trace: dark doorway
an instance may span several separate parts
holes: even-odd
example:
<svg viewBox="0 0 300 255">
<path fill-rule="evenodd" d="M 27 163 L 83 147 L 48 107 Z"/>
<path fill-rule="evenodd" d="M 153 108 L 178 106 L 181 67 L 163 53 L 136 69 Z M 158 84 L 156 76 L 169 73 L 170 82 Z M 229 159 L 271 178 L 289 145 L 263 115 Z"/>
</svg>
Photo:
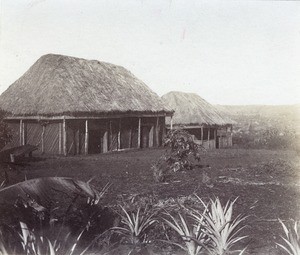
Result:
<svg viewBox="0 0 300 255">
<path fill-rule="evenodd" d="M 219 147 L 219 144 L 220 136 L 217 136 L 216 139 L 216 149 L 220 148 Z"/>
<path fill-rule="evenodd" d="M 141 148 L 148 148 L 149 146 L 149 134 L 150 128 L 147 126 L 142 126 L 141 129 Z"/>
<path fill-rule="evenodd" d="M 103 132 L 102 134 L 101 130 L 90 130 L 89 133 L 89 154 L 94 154 L 103 152 L 102 151 L 102 146 Z"/>
</svg>

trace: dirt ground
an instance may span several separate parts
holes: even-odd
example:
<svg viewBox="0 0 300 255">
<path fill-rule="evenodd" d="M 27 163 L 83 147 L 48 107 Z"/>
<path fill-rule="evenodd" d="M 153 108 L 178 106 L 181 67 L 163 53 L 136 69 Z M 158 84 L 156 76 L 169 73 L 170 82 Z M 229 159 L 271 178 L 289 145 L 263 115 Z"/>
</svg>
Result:
<svg viewBox="0 0 300 255">
<path fill-rule="evenodd" d="M 235 212 L 249 215 L 244 233 L 249 236 L 246 241 L 248 254 L 282 254 L 275 242 L 282 242 L 280 238 L 283 232 L 277 218 L 289 223 L 292 219 L 300 221 L 300 156 L 291 151 L 253 150 L 233 149 L 208 151 L 202 155 L 201 164 L 205 167 L 183 172 L 179 172 L 172 175 L 167 183 L 154 183 L 151 167 L 159 156 L 163 153 L 163 149 L 145 149 L 133 151 L 119 152 L 98 155 L 59 157 L 36 157 L 22 166 L 17 166 L 15 170 L 9 170 L 8 175 L 10 184 L 27 179 L 50 176 L 66 176 L 81 180 L 87 181 L 93 178 L 92 184 L 101 189 L 107 182 L 112 184 L 103 203 L 116 203 L 120 197 L 147 196 L 153 195 L 162 199 L 188 196 L 195 193 L 204 199 L 212 198 L 218 196 L 223 202 L 239 197 L 235 205 Z"/>
</svg>

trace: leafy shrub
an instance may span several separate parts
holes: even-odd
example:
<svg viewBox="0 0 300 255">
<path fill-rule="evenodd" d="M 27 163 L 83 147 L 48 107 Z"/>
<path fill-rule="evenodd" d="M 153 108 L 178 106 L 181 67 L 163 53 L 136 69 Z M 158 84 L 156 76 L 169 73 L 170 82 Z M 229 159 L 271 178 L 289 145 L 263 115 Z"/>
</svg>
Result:
<svg viewBox="0 0 300 255">
<path fill-rule="evenodd" d="M 172 130 L 167 133 L 162 145 L 166 148 L 164 155 L 158 159 L 158 160 L 152 167 L 153 174 L 156 181 L 164 181 L 169 173 L 174 172 L 180 171 L 189 170 L 193 169 L 200 161 L 200 153 L 203 148 L 199 145 L 194 142 L 193 136 L 184 130 Z"/>
</svg>

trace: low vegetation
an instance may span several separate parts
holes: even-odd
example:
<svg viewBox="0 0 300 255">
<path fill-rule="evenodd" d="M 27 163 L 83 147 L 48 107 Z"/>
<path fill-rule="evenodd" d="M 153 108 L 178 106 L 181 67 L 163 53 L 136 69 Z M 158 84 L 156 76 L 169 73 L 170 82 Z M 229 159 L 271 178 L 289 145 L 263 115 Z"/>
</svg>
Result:
<svg viewBox="0 0 300 255">
<path fill-rule="evenodd" d="M 242 130 L 236 131 L 233 136 L 233 143 L 242 148 L 268 149 L 288 149 L 297 150 L 299 145 L 298 142 L 298 138 L 295 130 L 287 128 L 280 129 L 276 127 L 270 127 L 260 130 L 253 130 L 251 129 L 246 131 Z"/>
<path fill-rule="evenodd" d="M 37 161 L 31 166 L 24 166 L 20 172 L 8 172 L 10 178 L 14 173 L 18 176 L 28 168 L 27 174 L 45 174 L 43 167 L 49 173 L 49 164 L 54 169 L 58 168 L 62 174 L 79 178 L 84 168 L 86 181 L 98 173 L 94 183 L 99 190 L 88 182 L 77 181 L 71 178 L 55 177 L 32 179 L 9 186 L 4 183 L 0 191 L 0 255 L 13 254 L 30 255 L 45 254 L 49 255 L 72 254 L 105 254 L 109 255 L 138 254 L 182 254 L 182 251 L 189 255 L 212 254 L 256 254 L 252 244 L 258 232 L 270 222 L 281 227 L 282 232 L 260 232 L 257 236 L 269 238 L 276 248 L 287 254 L 299 254 L 299 237 L 298 222 L 291 226 L 284 221 L 275 222 L 278 217 L 293 218 L 284 212 L 291 208 L 287 205 L 293 203 L 285 198 L 294 191 L 290 181 L 296 179 L 297 175 L 293 162 L 285 158 L 290 152 L 285 151 L 281 154 L 271 151 L 270 160 L 260 155 L 266 151 L 245 151 L 245 155 L 238 150 L 220 150 L 202 154 L 202 149 L 196 145 L 187 133 L 176 131 L 168 134 L 168 138 L 165 142 L 165 150 L 149 150 L 97 156 L 51 159 Z M 161 175 L 165 181 L 168 177 L 168 183 L 155 183 L 149 170 L 150 162 L 158 158 Z M 274 201 L 285 201 L 284 209 L 274 213 Z M 202 161 L 213 166 L 203 169 L 199 168 L 200 156 Z M 253 210 L 257 204 L 268 209 L 258 212 Z M 284 184 L 275 181 L 289 180 L 289 188 L 285 189 Z M 263 180 L 272 181 L 267 185 L 262 185 Z M 232 163 L 236 156 L 238 167 Z M 277 194 L 278 188 L 283 200 Z M 112 185 L 104 184 L 113 180 Z M 259 180 L 258 185 L 251 185 Z M 124 164 L 126 158 L 126 167 L 122 168 Z M 112 168 L 112 162 L 117 165 Z M 280 158 L 277 155 L 285 155 Z"/>
<path fill-rule="evenodd" d="M 184 171 L 193 169 L 200 161 L 200 154 L 203 149 L 201 146 L 195 143 L 193 137 L 187 131 L 181 130 L 170 130 L 167 134 L 164 140 L 163 145 L 165 149 L 164 153 L 152 167 L 152 170 L 154 174 L 154 179 L 160 182 L 165 181 L 169 174 L 173 172 Z"/>
<path fill-rule="evenodd" d="M 282 248 L 285 252 L 286 254 L 293 255 L 299 255 L 300 253 L 300 237 L 299 230 L 300 232 L 299 226 L 297 221 L 295 221 L 294 226 L 289 227 L 284 224 L 280 219 L 279 221 L 282 226 L 285 236 L 281 236 L 281 237 L 284 242 L 283 244 L 279 243 L 277 243 L 278 246 Z"/>
</svg>

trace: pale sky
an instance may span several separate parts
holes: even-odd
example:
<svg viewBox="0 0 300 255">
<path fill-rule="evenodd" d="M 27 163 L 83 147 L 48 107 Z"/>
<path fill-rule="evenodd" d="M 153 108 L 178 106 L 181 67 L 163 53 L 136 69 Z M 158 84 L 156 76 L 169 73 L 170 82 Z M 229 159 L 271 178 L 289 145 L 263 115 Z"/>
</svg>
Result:
<svg viewBox="0 0 300 255">
<path fill-rule="evenodd" d="M 126 67 L 160 96 L 172 90 L 197 93 L 212 104 L 300 104 L 300 1 L 255 1 L 237 0 L 233 1 L 169 0 L 164 1 L 138 0 L 0 0 L 0 93 L 29 69 L 40 56 L 50 53 L 54 53 L 108 62 Z"/>
</svg>

